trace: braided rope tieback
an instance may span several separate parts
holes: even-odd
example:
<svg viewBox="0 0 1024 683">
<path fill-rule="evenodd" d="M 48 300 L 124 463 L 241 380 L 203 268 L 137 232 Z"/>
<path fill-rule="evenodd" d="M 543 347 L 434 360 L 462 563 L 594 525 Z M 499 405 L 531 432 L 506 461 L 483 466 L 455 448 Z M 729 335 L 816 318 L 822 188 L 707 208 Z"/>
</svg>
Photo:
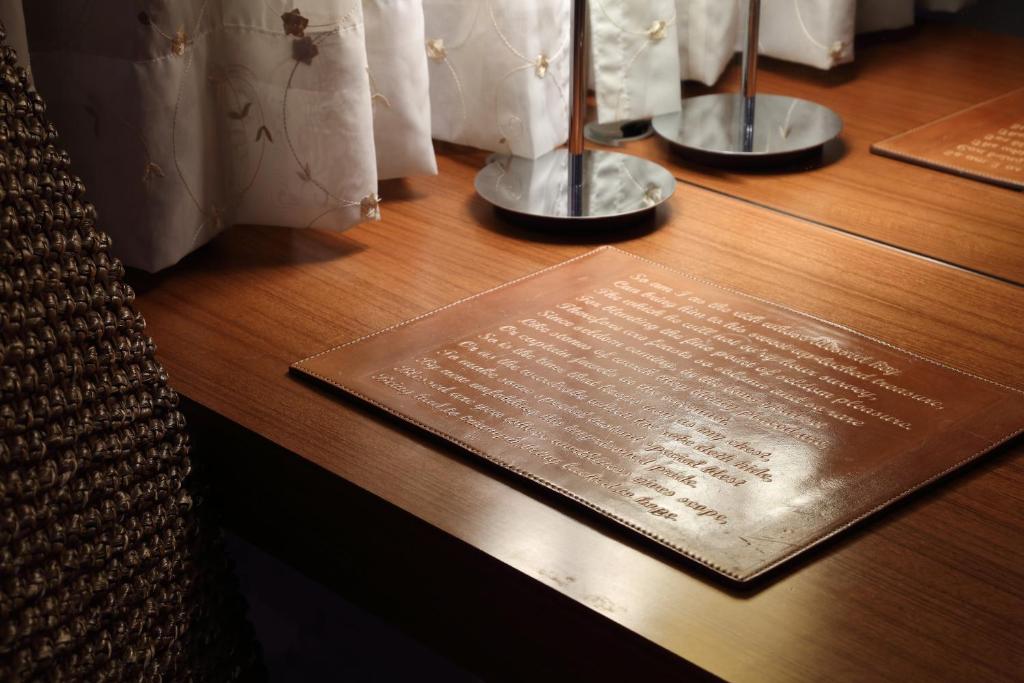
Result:
<svg viewBox="0 0 1024 683">
<path fill-rule="evenodd" d="M 45 116 L 44 100 L 30 87 L 0 26 L 0 681 L 31 680 L 237 680 L 259 664 L 216 529 L 201 518 L 182 417 L 137 310 L 120 262 L 108 255 L 109 238 L 95 228 L 96 214 Z"/>
</svg>

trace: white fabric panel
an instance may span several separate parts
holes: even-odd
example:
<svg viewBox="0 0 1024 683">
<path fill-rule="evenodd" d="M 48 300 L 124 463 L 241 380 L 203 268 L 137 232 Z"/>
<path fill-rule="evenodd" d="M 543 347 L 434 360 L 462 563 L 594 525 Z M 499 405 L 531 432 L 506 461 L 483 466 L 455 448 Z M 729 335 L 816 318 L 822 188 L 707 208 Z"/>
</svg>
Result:
<svg viewBox="0 0 1024 683">
<path fill-rule="evenodd" d="M 374 138 L 376 147 L 377 173 L 379 179 L 436 174 L 437 168 L 431 138 L 430 108 L 425 106 L 429 99 L 429 91 L 422 0 L 363 0 L 367 52 L 374 119 Z"/>
<path fill-rule="evenodd" d="M 856 10 L 855 0 L 762 0 L 760 40 L 760 53 L 767 56 L 805 64 L 822 69 L 827 69 L 853 60 L 853 41 Z M 746 40 L 741 34 L 740 41 Z"/>
<path fill-rule="evenodd" d="M 114 252 L 128 264 L 152 271 L 167 267 L 233 223 L 257 223 L 296 227 L 319 226 L 341 229 L 377 216 L 374 139 L 361 0 L 311 0 L 302 3 L 302 18 L 284 22 L 290 4 L 271 0 L 189 0 L 136 3 L 129 8 L 120 0 L 34 0 L 25 6 L 36 82 L 99 211 L 102 227 L 114 237 Z"/>
<path fill-rule="evenodd" d="M 675 0 L 652 0 L 641 2 L 634 0 L 590 0 L 590 42 L 599 123 L 645 118 L 680 110 L 678 44 Z"/>
<path fill-rule="evenodd" d="M 759 52 L 764 55 L 826 69 L 851 61 L 854 57 L 853 44 L 855 33 L 902 28 L 913 24 L 915 7 L 936 11 L 957 11 L 972 4 L 974 0 L 908 0 L 762 0 Z M 677 0 L 681 77 L 710 85 L 718 79 L 736 50 L 742 50 L 745 39 L 745 20 L 749 0 Z"/>
<path fill-rule="evenodd" d="M 682 79 L 695 80 L 710 85 L 716 81 L 734 53 L 740 31 L 740 13 L 738 0 L 676 0 L 679 44 L 679 60 Z"/>
<path fill-rule="evenodd" d="M 431 93 L 431 116 L 434 138 L 534 158 L 565 142 L 568 132 L 568 81 L 570 66 L 570 0 L 424 0 Z"/>
</svg>

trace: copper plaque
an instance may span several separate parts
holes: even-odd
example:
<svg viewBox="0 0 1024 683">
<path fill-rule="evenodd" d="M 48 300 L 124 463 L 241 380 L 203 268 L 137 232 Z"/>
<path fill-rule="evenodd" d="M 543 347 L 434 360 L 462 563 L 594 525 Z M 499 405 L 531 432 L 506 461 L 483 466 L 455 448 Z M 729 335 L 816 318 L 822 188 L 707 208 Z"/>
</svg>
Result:
<svg viewBox="0 0 1024 683">
<path fill-rule="evenodd" d="M 928 167 L 1020 190 L 1024 188 L 1024 87 L 1004 95 L 872 145 L 871 150 L 877 154 L 915 163 Z"/>
<path fill-rule="evenodd" d="M 746 582 L 1019 433 L 1024 425 L 1024 393 L 958 371 L 839 326 L 706 282 L 616 249 L 602 249 L 295 363 L 292 368 L 348 392 L 593 510 L 732 579 Z"/>
</svg>

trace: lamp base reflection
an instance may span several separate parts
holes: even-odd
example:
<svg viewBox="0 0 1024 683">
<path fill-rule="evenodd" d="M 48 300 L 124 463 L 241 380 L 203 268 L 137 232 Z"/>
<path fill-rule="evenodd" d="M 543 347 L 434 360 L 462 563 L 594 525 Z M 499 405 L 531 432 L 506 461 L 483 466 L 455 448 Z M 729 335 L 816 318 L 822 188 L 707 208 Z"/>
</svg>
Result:
<svg viewBox="0 0 1024 683">
<path fill-rule="evenodd" d="M 653 128 L 650 119 L 640 119 L 636 120 L 627 120 L 601 124 L 596 122 L 587 123 L 584 128 L 584 135 L 586 139 L 599 144 L 612 147 L 617 147 L 624 143 L 644 139 L 654 134 Z"/>
<path fill-rule="evenodd" d="M 721 162 L 731 165 L 781 163 L 819 150 L 842 131 L 842 120 L 834 111 L 813 102 L 781 95 L 759 94 L 748 98 L 738 93 L 722 93 L 683 99 L 681 111 L 655 117 L 653 126 L 658 135 L 677 146 L 682 153 L 690 153 L 709 163 Z"/>
<path fill-rule="evenodd" d="M 571 220 L 592 220 L 623 217 L 651 211 L 668 199 L 674 193 L 675 181 L 672 175 L 660 165 L 638 157 L 611 152 L 588 150 L 579 155 L 572 155 L 565 149 L 559 149 L 533 160 L 505 155 L 496 155 L 476 176 L 475 187 L 480 196 L 496 207 L 530 217 Z"/>
</svg>

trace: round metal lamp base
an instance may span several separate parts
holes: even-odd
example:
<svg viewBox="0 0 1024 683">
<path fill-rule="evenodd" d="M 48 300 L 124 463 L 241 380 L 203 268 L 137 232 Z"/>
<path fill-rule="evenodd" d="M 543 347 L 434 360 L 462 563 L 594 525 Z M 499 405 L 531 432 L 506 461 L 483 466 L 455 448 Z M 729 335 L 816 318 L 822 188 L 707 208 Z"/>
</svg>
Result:
<svg viewBox="0 0 1024 683">
<path fill-rule="evenodd" d="M 670 197 L 675 190 L 675 180 L 669 172 L 657 164 L 638 157 L 611 152 L 588 150 L 574 159 L 566 149 L 558 149 L 534 160 L 505 155 L 496 157 L 477 174 L 475 182 L 476 190 L 486 201 L 501 209 L 533 218 L 571 222 L 621 218 L 651 211 Z"/>
<path fill-rule="evenodd" d="M 683 153 L 711 163 L 719 163 L 737 166 L 777 164 L 820 151 L 825 144 L 838 136 L 842 129 L 842 120 L 832 110 L 810 101 L 780 95 L 758 94 L 749 99 L 737 93 L 707 95 L 683 99 L 681 111 L 656 117 L 652 126 L 660 136 L 672 143 Z"/>
</svg>

